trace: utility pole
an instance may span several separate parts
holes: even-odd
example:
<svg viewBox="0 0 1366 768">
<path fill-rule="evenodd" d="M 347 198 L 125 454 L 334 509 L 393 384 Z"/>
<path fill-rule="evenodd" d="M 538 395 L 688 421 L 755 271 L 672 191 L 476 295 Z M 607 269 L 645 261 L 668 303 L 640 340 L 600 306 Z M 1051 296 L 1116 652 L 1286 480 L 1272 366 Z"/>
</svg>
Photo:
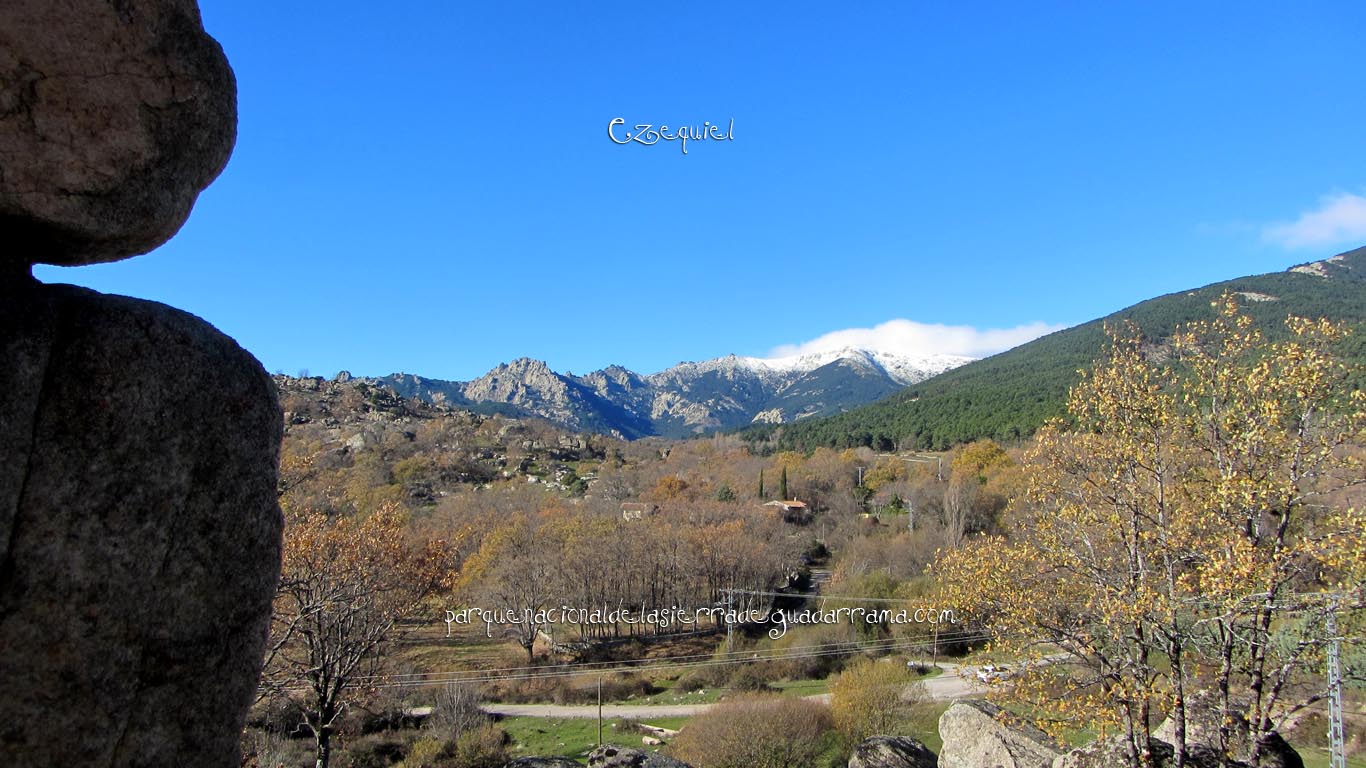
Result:
<svg viewBox="0 0 1366 768">
<path fill-rule="evenodd" d="M 1341 638 L 1338 632 L 1336 617 L 1336 600 L 1329 604 L 1325 627 L 1328 637 L 1327 672 L 1329 688 L 1329 714 L 1330 768 L 1346 768 L 1342 694 L 1342 682 L 1340 666 Z"/>
<path fill-rule="evenodd" d="M 734 594 L 731 589 L 724 590 L 726 610 L 726 652 L 733 650 L 733 610 Z"/>
<path fill-rule="evenodd" d="M 603 743 L 603 725 L 602 702 L 602 691 L 603 677 L 600 673 L 597 683 L 597 729 L 598 731 L 597 744 L 600 748 Z"/>
<path fill-rule="evenodd" d="M 937 651 L 939 628 L 938 622 L 936 623 L 934 629 L 932 643 L 932 668 L 938 668 L 937 657 Z"/>
</svg>

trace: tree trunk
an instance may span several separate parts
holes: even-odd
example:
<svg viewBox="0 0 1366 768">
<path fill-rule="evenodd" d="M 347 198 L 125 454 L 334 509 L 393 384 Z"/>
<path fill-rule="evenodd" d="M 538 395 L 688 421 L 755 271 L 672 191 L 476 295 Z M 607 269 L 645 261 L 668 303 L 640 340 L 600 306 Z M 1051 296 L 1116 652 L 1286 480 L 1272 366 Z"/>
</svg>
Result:
<svg viewBox="0 0 1366 768">
<path fill-rule="evenodd" d="M 315 731 L 316 751 L 316 757 L 315 768 L 329 768 L 330 760 L 331 746 L 330 742 L 332 730 L 329 726 L 325 726 Z"/>
<path fill-rule="evenodd" d="M 1229 752 L 1231 732 L 1228 718 L 1232 710 L 1231 682 L 1233 673 L 1233 659 L 1235 636 L 1230 621 L 1227 625 L 1221 626 L 1220 630 L 1223 634 L 1221 645 L 1221 668 L 1217 679 L 1219 696 L 1218 703 L 1221 708 L 1219 721 L 1220 723 L 1217 751 L 1226 758 Z"/>
<path fill-rule="evenodd" d="M 1172 711 L 1170 715 L 1174 726 L 1174 768 L 1185 768 L 1186 762 L 1187 734 L 1187 721 L 1184 697 L 1184 675 L 1183 662 L 1180 645 L 1174 641 L 1170 647 L 1169 654 L 1175 686 L 1175 697 Z"/>
</svg>

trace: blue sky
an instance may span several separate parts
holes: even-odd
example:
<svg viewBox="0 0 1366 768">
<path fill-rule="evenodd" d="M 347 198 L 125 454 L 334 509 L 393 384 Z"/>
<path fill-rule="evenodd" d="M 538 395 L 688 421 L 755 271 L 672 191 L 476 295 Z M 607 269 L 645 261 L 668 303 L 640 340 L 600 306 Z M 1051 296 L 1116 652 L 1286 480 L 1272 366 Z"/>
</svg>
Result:
<svg viewBox="0 0 1366 768">
<path fill-rule="evenodd" d="M 929 351 L 982 353 L 1050 326 L 1079 323 L 1149 297 L 1245 274 L 1278 270 L 1366 243 L 1366 70 L 1358 53 L 1366 7 L 1358 3 L 967 4 L 947 3 L 600 4 L 591 12 L 567 4 L 334 2 L 327 5 L 203 0 L 204 25 L 223 45 L 239 79 L 239 138 L 233 158 L 175 239 L 151 254 L 115 264 L 34 271 L 39 278 L 162 301 L 205 317 L 275 370 L 472 378 L 501 361 L 527 355 L 580 374 L 615 362 L 648 373 L 683 360 L 794 349 L 838 330 L 914 327 L 924 332 L 890 340 Z M 614 119 L 672 126 L 734 121 L 734 141 L 620 145 L 608 140 L 608 123 Z"/>
</svg>

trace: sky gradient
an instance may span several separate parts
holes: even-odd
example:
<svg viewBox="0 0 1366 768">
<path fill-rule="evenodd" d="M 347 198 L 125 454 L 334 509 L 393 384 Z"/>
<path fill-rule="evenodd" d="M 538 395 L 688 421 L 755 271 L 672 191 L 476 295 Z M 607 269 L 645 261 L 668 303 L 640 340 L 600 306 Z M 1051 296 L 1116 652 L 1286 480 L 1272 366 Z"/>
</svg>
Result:
<svg viewBox="0 0 1366 768">
<path fill-rule="evenodd" d="M 239 137 L 233 157 L 174 240 L 151 254 L 115 264 L 34 270 L 39 278 L 161 301 L 197 314 L 231 335 L 273 371 L 473 378 L 502 361 L 528 355 L 575 374 L 617 363 L 648 374 L 678 362 L 728 354 L 763 356 L 850 329 L 895 331 L 934 352 L 987 351 L 1044 329 L 1083 322 L 1152 296 L 1317 259 L 1366 243 L 1366 70 L 1358 54 L 1366 7 L 1358 3 L 1130 4 L 778 3 L 726 8 L 671 4 L 602 5 L 592 14 L 561 4 L 365 3 L 343 0 L 323 6 L 236 0 L 202 0 L 205 27 L 222 43 L 239 81 Z M 655 125 L 734 124 L 734 140 L 617 145 L 607 137 L 610 119 Z"/>
</svg>

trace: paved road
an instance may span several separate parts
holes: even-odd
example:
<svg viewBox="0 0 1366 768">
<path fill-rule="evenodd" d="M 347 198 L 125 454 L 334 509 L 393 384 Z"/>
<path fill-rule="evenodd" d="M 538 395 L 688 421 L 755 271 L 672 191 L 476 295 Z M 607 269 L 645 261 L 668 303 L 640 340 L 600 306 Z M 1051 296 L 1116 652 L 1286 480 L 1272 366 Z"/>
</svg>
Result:
<svg viewBox="0 0 1366 768">
<path fill-rule="evenodd" d="M 596 718 L 599 712 L 596 705 L 507 704 L 485 703 L 482 708 L 489 713 L 510 716 L 523 716 L 565 718 Z M 944 671 L 941 675 L 923 682 L 931 698 L 947 700 L 980 695 L 987 690 L 973 678 L 961 676 L 959 665 L 940 664 Z M 714 704 L 643 705 L 603 704 L 602 713 L 605 718 L 622 718 L 643 719 L 665 717 L 695 716 L 711 708 Z M 828 702 L 831 694 L 819 694 L 803 698 Z M 969 667 L 961 671 L 969 675 L 975 674 L 975 668 Z"/>
</svg>

